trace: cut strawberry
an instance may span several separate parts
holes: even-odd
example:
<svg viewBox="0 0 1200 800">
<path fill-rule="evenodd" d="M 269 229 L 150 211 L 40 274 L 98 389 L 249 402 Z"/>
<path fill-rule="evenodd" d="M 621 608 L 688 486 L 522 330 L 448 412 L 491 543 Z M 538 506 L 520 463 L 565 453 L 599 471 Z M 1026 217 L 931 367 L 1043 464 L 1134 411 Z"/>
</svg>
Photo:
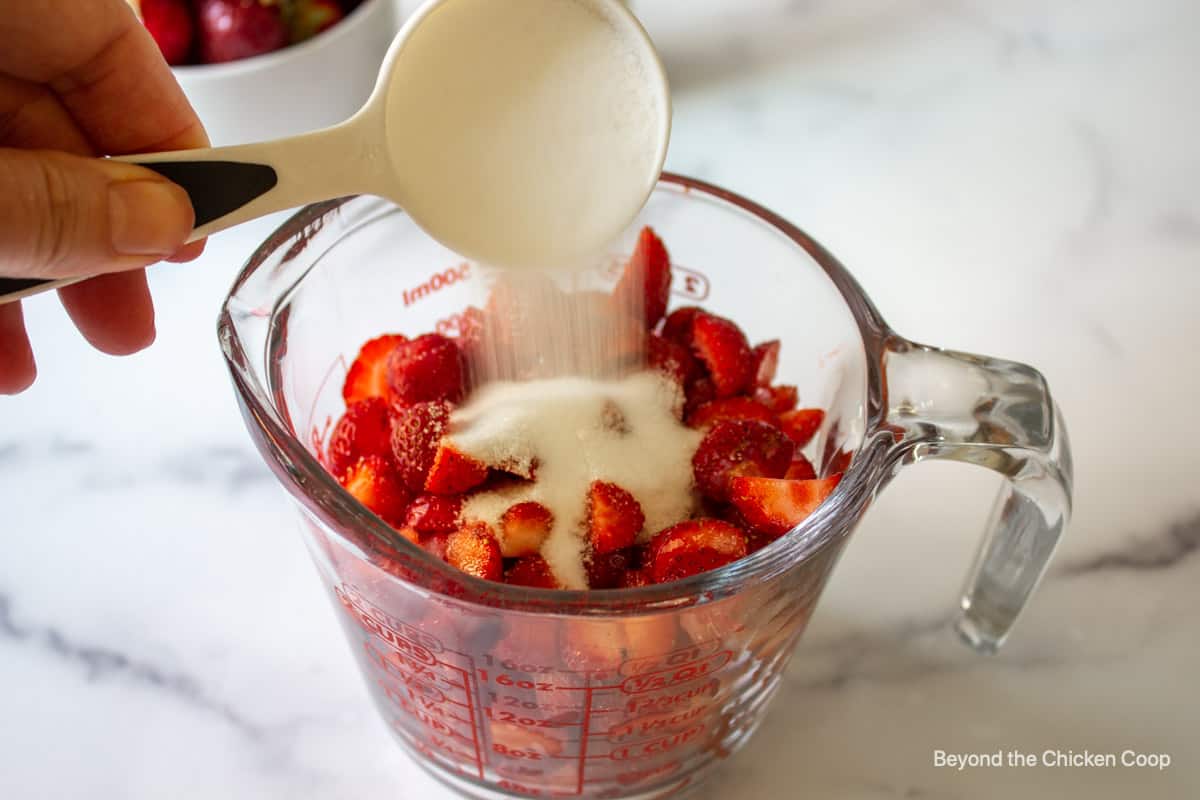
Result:
<svg viewBox="0 0 1200 800">
<path fill-rule="evenodd" d="M 351 404 L 335 426 L 331 434 L 326 455 L 327 465 L 331 474 L 340 479 L 362 456 L 391 456 L 391 419 L 387 403 L 379 398 L 369 398 Z"/>
<path fill-rule="evenodd" d="M 461 400 L 465 389 L 464 376 L 465 372 L 463 356 L 455 341 L 439 334 L 425 334 L 410 341 L 400 343 L 390 355 L 387 365 L 387 381 L 396 398 L 403 403 L 415 403 L 439 400 L 444 400 L 456 403 Z"/>
<path fill-rule="evenodd" d="M 796 453 L 790 466 L 783 478 L 790 480 L 808 480 L 816 478 L 817 474 L 813 465 L 803 454 Z"/>
<path fill-rule="evenodd" d="M 462 502 L 460 498 L 456 498 L 433 495 L 422 495 L 413 500 L 407 509 L 406 520 L 407 526 L 422 534 L 435 533 L 448 533 L 458 529 Z"/>
<path fill-rule="evenodd" d="M 419 542 L 420 546 L 432 555 L 444 561 L 447 560 L 448 543 L 452 532 L 442 532 L 427 534 L 421 534 Z"/>
<path fill-rule="evenodd" d="M 692 325 L 697 314 L 702 313 L 702 309 L 695 306 L 687 306 L 676 309 L 667 316 L 662 326 L 661 337 L 674 342 L 690 349 L 692 342 Z"/>
<path fill-rule="evenodd" d="M 657 584 L 679 580 L 726 565 L 743 557 L 748 553 L 746 533 L 734 525 L 720 520 L 706 518 L 679 523 L 664 530 L 655 536 L 649 547 L 649 566 L 651 576 Z"/>
<path fill-rule="evenodd" d="M 781 343 L 777 339 L 761 343 L 752 350 L 753 368 L 752 385 L 756 387 L 768 387 L 774 380 L 777 372 Z"/>
<path fill-rule="evenodd" d="M 506 510 L 500 521 L 502 535 L 500 539 L 501 554 L 505 557 L 515 557 L 528 556 L 538 553 L 542 544 L 549 535 L 555 521 L 552 512 L 540 503 L 534 502 L 524 502 L 515 505 Z"/>
<path fill-rule="evenodd" d="M 602 553 L 588 552 L 585 563 L 589 588 L 594 589 L 609 589 L 621 587 L 626 574 L 630 569 L 634 559 L 629 548 Z"/>
<path fill-rule="evenodd" d="M 381 518 L 393 526 L 402 525 L 405 510 L 411 498 L 409 491 L 393 470 L 387 460 L 379 456 L 373 455 L 362 458 L 346 472 L 341 481 L 346 490 L 364 505 Z"/>
<path fill-rule="evenodd" d="M 702 312 L 695 315 L 691 330 L 693 351 L 706 367 L 715 387 L 717 398 L 730 397 L 739 393 L 748 386 L 753 376 L 754 364 L 750 347 L 745 335 L 737 325 L 730 320 L 708 313 Z"/>
<path fill-rule="evenodd" d="M 652 585 L 654 581 L 649 569 L 644 568 L 640 569 L 630 569 L 625 572 L 622 579 L 618 584 L 616 588 L 637 588 Z"/>
<path fill-rule="evenodd" d="M 415 492 L 422 492 L 438 451 L 438 445 L 449 424 L 450 406 L 444 402 L 427 402 L 393 409 L 393 422 L 391 439 L 392 453 L 399 473 L 406 484 Z"/>
<path fill-rule="evenodd" d="M 688 384 L 685 390 L 685 404 L 684 411 L 686 419 L 692 415 L 703 405 L 716 399 L 716 389 L 711 379 L 705 376 L 693 378 Z"/>
<path fill-rule="evenodd" d="M 449 564 L 470 575 L 488 580 L 499 580 L 502 575 L 502 559 L 499 547 L 490 527 L 484 522 L 471 522 L 449 535 L 446 544 L 445 560 Z"/>
<path fill-rule="evenodd" d="M 641 312 L 644 318 L 646 329 L 653 329 L 665 315 L 672 277 L 668 252 L 660 239 L 648 225 L 642 229 L 635 249 L 613 293 L 619 307 L 634 313 Z"/>
<path fill-rule="evenodd" d="M 795 409 L 799 399 L 797 386 L 791 385 L 777 385 L 756 388 L 753 395 L 754 398 L 768 407 L 777 414 Z"/>
<path fill-rule="evenodd" d="M 775 425 L 776 415 L 762 403 L 743 397 L 733 397 L 709 402 L 697 407 L 688 419 L 687 424 L 691 427 L 699 429 L 707 427 L 722 419 L 753 419 Z"/>
<path fill-rule="evenodd" d="M 424 491 L 439 495 L 455 495 L 462 494 L 484 482 L 488 476 L 488 468 L 486 464 L 462 453 L 443 441 L 438 448 L 424 485 Z"/>
<path fill-rule="evenodd" d="M 808 408 L 785 412 L 779 415 L 780 426 L 798 448 L 803 448 L 812 440 L 824 420 L 825 412 L 820 409 Z"/>
<path fill-rule="evenodd" d="M 504 581 L 509 584 L 536 588 L 553 589 L 562 588 L 546 561 L 539 555 L 528 555 L 519 559 L 505 572 Z"/>
<path fill-rule="evenodd" d="M 731 495 L 732 501 L 750 525 L 768 535 L 779 536 L 791 530 L 808 516 L 830 495 L 841 479 L 841 473 L 828 478 L 807 480 L 793 480 L 752 477 L 735 477 L 731 483 Z"/>
<path fill-rule="evenodd" d="M 343 398 L 347 406 L 357 401 L 372 397 L 386 398 L 390 395 L 387 377 L 388 360 L 397 345 L 408 341 L 404 335 L 390 334 L 375 338 L 364 344 L 348 370 L 343 387 Z"/>
<path fill-rule="evenodd" d="M 839 449 L 834 453 L 825 466 L 825 471 L 832 473 L 841 473 L 848 469 L 853 457 L 852 453 L 843 449 Z"/>
<path fill-rule="evenodd" d="M 678 343 L 652 333 L 646 340 L 646 362 L 648 366 L 661 372 L 671 379 L 681 387 L 686 387 L 696 372 L 696 362 L 688 348 Z"/>
<path fill-rule="evenodd" d="M 694 474 L 697 485 L 702 494 L 711 499 L 723 502 L 728 500 L 729 481 L 738 476 L 758 476 L 778 478 L 784 475 L 792 461 L 795 446 L 778 428 L 756 420 L 730 420 L 718 421 L 703 439 L 692 460 Z"/>
<path fill-rule="evenodd" d="M 615 484 L 595 480 L 590 487 L 588 499 L 588 514 L 589 536 L 594 553 L 602 554 L 629 547 L 643 527 L 645 519 L 641 506 L 631 494 Z"/>
</svg>

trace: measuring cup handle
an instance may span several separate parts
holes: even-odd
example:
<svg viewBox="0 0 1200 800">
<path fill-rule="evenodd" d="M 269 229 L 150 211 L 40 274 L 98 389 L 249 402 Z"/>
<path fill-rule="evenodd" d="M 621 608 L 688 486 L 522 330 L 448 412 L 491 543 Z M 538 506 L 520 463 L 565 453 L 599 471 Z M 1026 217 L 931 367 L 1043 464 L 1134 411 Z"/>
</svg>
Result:
<svg viewBox="0 0 1200 800">
<path fill-rule="evenodd" d="M 1067 524 L 1071 510 L 1072 460 L 1066 429 L 1043 376 L 1033 368 L 1017 363 L 938 349 L 898 339 L 891 341 L 884 355 L 886 421 L 897 436 L 896 447 L 904 464 L 930 459 L 950 459 L 987 467 L 1006 478 L 990 516 L 986 533 L 962 597 L 957 630 L 968 644 L 980 652 L 994 652 L 1003 642 L 1042 575 Z"/>
</svg>

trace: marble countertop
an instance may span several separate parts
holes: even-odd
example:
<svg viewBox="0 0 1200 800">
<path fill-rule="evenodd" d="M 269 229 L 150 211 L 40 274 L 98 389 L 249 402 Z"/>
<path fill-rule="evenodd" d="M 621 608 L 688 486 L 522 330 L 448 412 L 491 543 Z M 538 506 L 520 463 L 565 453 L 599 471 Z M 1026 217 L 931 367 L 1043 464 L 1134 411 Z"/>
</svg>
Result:
<svg viewBox="0 0 1200 800">
<path fill-rule="evenodd" d="M 1191 0 L 929 0 L 905 3 L 859 0 L 641 0 L 641 9 L 671 68 L 677 112 L 669 168 L 738 189 L 803 225 L 849 265 L 896 328 L 916 340 L 1023 361 L 1043 369 L 1066 416 L 1076 453 L 1075 521 L 1040 591 L 1003 652 L 977 658 L 946 627 L 997 480 L 967 466 L 935 464 L 912 467 L 887 489 L 850 543 L 762 731 L 697 793 L 702 798 L 1183 798 L 1200 786 L 1200 708 L 1191 689 L 1200 664 L 1194 612 L 1200 600 L 1200 428 L 1184 413 L 1199 392 L 1200 187 L 1200 5 Z M 0 798 L 271 798 L 450 797 L 393 745 L 371 707 L 295 530 L 291 508 L 245 435 L 217 348 L 213 325 L 220 299 L 244 257 L 278 218 L 216 236 L 202 262 L 153 269 L 159 336 L 154 348 L 132 359 L 112 359 L 88 350 L 51 297 L 26 303 L 42 375 L 31 392 L 0 400 L 0 721 Z M 1059 767 L 949 769 L 933 764 L 938 749 L 953 753 L 1045 750 L 1168 754 L 1166 769 Z M 1148 443 L 1149 420 L 1171 423 L 1164 442 Z"/>
</svg>

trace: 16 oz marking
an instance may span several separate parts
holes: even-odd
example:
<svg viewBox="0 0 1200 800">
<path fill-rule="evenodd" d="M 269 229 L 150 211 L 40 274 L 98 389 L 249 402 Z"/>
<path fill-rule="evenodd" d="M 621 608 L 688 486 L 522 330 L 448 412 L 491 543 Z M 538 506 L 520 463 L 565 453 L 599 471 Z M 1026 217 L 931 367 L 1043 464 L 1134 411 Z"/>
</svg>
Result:
<svg viewBox="0 0 1200 800">
<path fill-rule="evenodd" d="M 554 689 L 553 683 L 545 682 L 540 682 L 514 678 L 506 673 L 493 674 L 485 669 L 478 669 L 479 679 L 484 682 L 494 681 L 498 685 L 520 689 L 544 691 L 548 692 Z"/>
</svg>

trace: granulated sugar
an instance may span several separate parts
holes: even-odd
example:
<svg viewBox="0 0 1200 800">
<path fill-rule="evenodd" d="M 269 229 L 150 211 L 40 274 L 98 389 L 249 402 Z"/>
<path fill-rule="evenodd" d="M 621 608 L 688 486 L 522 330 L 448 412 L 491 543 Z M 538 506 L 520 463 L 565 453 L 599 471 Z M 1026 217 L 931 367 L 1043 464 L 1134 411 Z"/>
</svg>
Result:
<svg viewBox="0 0 1200 800">
<path fill-rule="evenodd" d="M 452 413 L 449 440 L 460 451 L 494 467 L 535 478 L 470 497 L 464 507 L 463 518 L 487 521 L 502 536 L 498 522 L 505 511 L 517 502 L 538 501 L 554 514 L 554 526 L 541 551 L 557 578 L 566 588 L 587 589 L 586 569 L 583 562 L 587 531 L 587 498 L 590 485 L 595 480 L 613 482 L 632 494 L 641 505 L 647 522 L 638 540 L 644 541 L 662 529 L 690 516 L 696 505 L 691 460 L 703 434 L 684 426 L 674 414 L 681 401 L 679 387 L 658 372 L 644 371 L 617 381 L 564 377 L 517 382 L 495 382 L 481 387 L 464 406 Z"/>
</svg>

